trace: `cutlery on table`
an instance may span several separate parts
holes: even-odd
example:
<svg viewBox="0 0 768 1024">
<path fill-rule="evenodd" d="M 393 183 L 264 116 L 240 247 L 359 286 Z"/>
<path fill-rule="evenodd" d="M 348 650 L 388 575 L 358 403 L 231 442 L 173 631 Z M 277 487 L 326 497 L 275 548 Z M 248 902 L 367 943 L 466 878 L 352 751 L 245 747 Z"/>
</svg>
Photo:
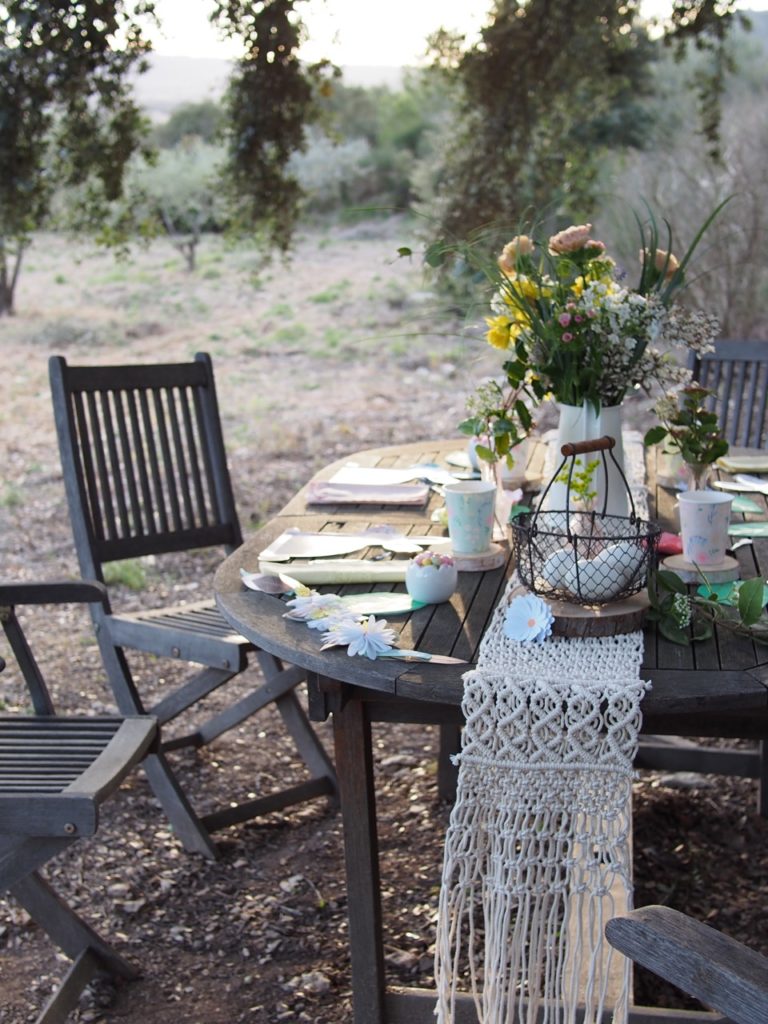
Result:
<svg viewBox="0 0 768 1024">
<path fill-rule="evenodd" d="M 393 648 L 378 657 L 396 658 L 408 661 L 416 661 L 431 662 L 437 664 L 467 664 L 468 662 L 464 659 L 443 655 L 437 655 L 415 650 Z"/>
</svg>

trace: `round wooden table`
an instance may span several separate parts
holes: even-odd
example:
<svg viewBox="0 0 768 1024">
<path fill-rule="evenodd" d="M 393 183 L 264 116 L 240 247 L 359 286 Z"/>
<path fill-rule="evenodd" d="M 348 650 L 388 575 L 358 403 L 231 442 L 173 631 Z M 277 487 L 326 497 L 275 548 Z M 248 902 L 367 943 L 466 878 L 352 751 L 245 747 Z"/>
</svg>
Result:
<svg viewBox="0 0 768 1024">
<path fill-rule="evenodd" d="M 217 604 L 230 623 L 257 646 L 307 670 L 310 717 L 318 722 L 333 714 L 335 751 L 344 826 L 352 966 L 354 1019 L 357 1024 L 433 1021 L 434 994 L 417 989 L 386 993 L 382 941 L 375 806 L 370 726 L 375 720 L 443 725 L 443 750 L 457 750 L 461 719 L 462 675 L 475 658 L 484 631 L 511 571 L 509 561 L 493 571 L 459 574 L 459 586 L 449 603 L 425 607 L 390 622 L 400 633 L 400 647 L 465 658 L 467 665 L 445 665 L 348 656 L 344 648 L 321 652 L 318 633 L 284 617 L 285 605 L 279 598 L 245 589 L 239 570 L 258 571 L 258 553 L 290 526 L 313 532 L 359 532 L 364 526 L 387 523 L 414 534 L 444 533 L 429 517 L 441 500 L 434 494 L 422 510 L 405 507 L 308 505 L 304 487 L 282 511 L 225 560 L 214 577 Z M 768 736 L 768 654 L 742 638 L 728 637 L 695 651 L 666 642 L 651 625 L 645 632 L 645 657 L 641 674 L 653 684 L 643 703 L 643 732 L 659 735 L 760 738 Z M 464 448 L 463 440 L 426 442 L 363 451 L 325 468 L 314 479 L 325 480 L 349 461 L 365 466 L 401 467 L 433 462 L 445 466 L 445 455 Z M 541 482 L 543 445 L 533 446 L 526 473 L 532 486 Z M 696 749 L 697 771 L 724 771 L 718 753 Z M 438 781 L 444 793 L 452 787 L 453 770 L 441 755 Z M 404 588 L 404 584 L 361 585 L 327 588 L 345 592 Z M 670 746 L 668 768 L 686 764 L 685 757 Z M 666 747 L 655 745 L 656 757 L 664 761 Z M 744 561 L 745 576 L 755 575 L 754 565 Z M 755 553 L 739 549 L 739 558 L 752 559 Z"/>
</svg>

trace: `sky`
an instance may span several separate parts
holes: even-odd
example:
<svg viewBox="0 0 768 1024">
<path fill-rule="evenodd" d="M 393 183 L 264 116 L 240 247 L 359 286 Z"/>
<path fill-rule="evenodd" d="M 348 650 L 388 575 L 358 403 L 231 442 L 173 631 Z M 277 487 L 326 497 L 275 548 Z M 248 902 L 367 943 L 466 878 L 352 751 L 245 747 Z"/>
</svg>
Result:
<svg viewBox="0 0 768 1024">
<path fill-rule="evenodd" d="M 302 57 L 310 61 L 325 57 L 340 65 L 405 66 L 419 64 L 423 59 L 426 36 L 440 26 L 461 31 L 472 37 L 484 21 L 492 0 L 324 0 L 312 0 L 299 6 L 311 38 L 302 51 Z M 163 26 L 163 35 L 153 35 L 157 53 L 180 56 L 209 57 L 234 57 L 239 53 L 236 44 L 220 42 L 207 18 L 213 6 L 210 0 L 156 0 L 156 7 Z M 747 0 L 740 6 L 754 10 L 768 10 L 768 0 Z M 665 0 L 646 0 L 647 13 L 656 13 L 665 6 Z"/>
<path fill-rule="evenodd" d="M 395 66 L 418 64 L 423 55 L 426 36 L 440 26 L 470 32 L 479 28 L 490 4 L 480 0 L 327 0 L 312 0 L 298 9 L 309 30 L 309 42 L 302 50 L 302 57 L 310 61 L 326 57 L 339 64 Z M 237 55 L 237 46 L 219 42 L 207 17 L 213 5 L 207 0 L 155 0 L 166 38 L 154 35 L 156 52 L 170 55 L 230 57 Z"/>
</svg>

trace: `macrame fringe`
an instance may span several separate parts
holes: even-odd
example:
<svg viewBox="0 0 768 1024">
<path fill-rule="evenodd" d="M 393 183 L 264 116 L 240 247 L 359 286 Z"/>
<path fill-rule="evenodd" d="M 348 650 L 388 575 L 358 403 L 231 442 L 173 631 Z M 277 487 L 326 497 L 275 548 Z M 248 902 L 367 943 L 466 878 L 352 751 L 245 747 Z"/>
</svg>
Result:
<svg viewBox="0 0 768 1024">
<path fill-rule="evenodd" d="M 532 647 L 506 641 L 500 627 L 506 602 L 502 601 L 482 647 L 477 670 L 465 674 L 464 712 L 467 720 L 459 763 L 458 793 L 446 839 L 436 946 L 437 1021 L 452 1024 L 464 964 L 480 1024 L 576 1024 L 577 1008 L 583 1008 L 585 1024 L 599 1024 L 605 1009 L 613 958 L 602 939 L 604 923 L 615 910 L 615 894 L 631 903 L 631 786 L 644 684 L 638 677 L 642 645 L 641 633 L 614 638 L 556 639 Z M 613 1013 L 616 1024 L 625 1022 L 629 965 L 622 957 L 625 984 Z"/>
</svg>

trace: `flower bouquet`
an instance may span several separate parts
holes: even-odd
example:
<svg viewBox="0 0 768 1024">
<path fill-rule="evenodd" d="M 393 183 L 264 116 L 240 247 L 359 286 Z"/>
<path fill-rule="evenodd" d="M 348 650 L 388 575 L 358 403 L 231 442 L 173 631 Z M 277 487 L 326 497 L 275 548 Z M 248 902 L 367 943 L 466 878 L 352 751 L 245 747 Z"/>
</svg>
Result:
<svg viewBox="0 0 768 1024">
<path fill-rule="evenodd" d="M 715 318 L 701 312 L 688 313 L 672 305 L 685 282 L 685 270 L 705 230 L 725 203 L 721 203 L 704 223 L 681 261 L 672 254 L 672 229 L 667 225 L 667 248 L 662 248 L 655 218 L 645 227 L 637 217 L 641 238 L 639 283 L 629 288 L 604 243 L 592 237 L 592 224 L 573 225 L 540 243 L 533 235 L 519 234 L 506 244 L 495 266 L 481 256 L 475 243 L 456 247 L 469 265 L 481 271 L 493 290 L 486 334 L 488 343 L 505 355 L 502 368 L 506 381 L 486 383 L 468 400 L 469 417 L 460 426 L 464 433 L 488 436 L 489 444 L 477 448 L 479 456 L 491 462 L 508 456 L 532 428 L 531 409 L 549 396 L 564 406 L 591 409 L 596 415 L 604 408 L 618 406 L 627 394 L 639 388 L 649 393 L 656 387 L 666 389 L 690 381 L 690 374 L 669 350 L 678 346 L 699 353 L 710 350 L 719 326 Z"/>
</svg>

